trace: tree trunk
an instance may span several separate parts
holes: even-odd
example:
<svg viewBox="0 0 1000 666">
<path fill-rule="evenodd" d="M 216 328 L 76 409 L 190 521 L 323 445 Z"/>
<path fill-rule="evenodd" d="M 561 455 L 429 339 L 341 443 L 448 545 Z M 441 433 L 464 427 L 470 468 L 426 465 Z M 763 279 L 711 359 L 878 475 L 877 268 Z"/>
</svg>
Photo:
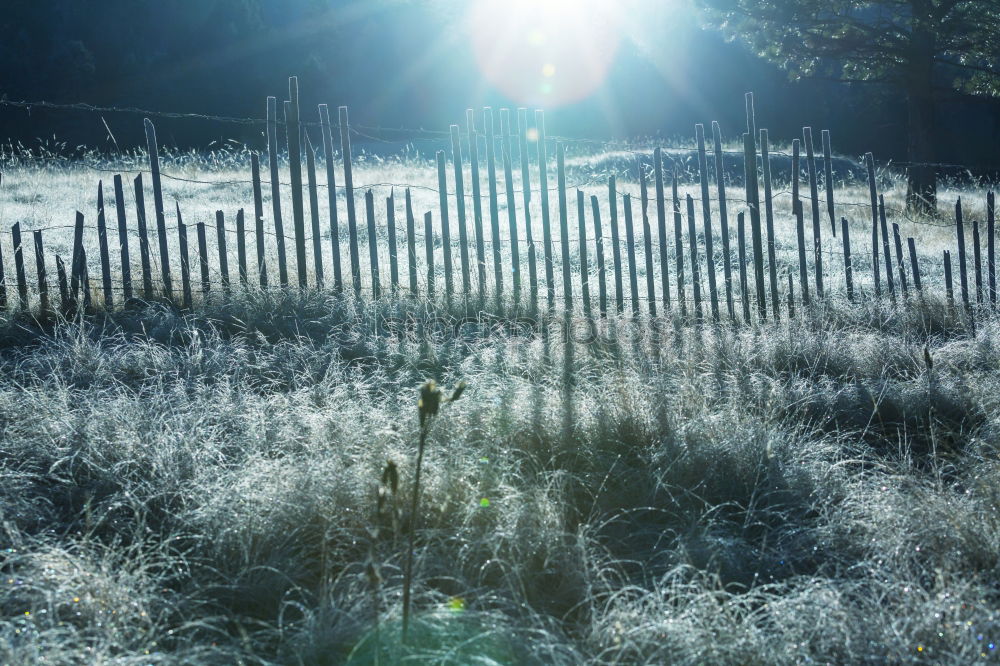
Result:
<svg viewBox="0 0 1000 666">
<path fill-rule="evenodd" d="M 918 28 L 912 34 L 912 49 L 907 74 L 908 118 L 908 158 L 909 156 L 907 203 L 911 210 L 924 213 L 932 213 L 936 211 L 937 197 L 936 168 L 933 164 L 936 160 L 934 141 L 934 100 L 932 86 L 933 63 L 935 45 L 933 31 Z"/>
</svg>

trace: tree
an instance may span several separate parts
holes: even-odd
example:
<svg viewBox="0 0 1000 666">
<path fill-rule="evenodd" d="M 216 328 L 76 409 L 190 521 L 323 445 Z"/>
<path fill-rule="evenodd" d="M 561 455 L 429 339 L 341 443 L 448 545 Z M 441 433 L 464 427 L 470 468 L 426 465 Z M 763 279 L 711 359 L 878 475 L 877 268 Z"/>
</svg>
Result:
<svg viewBox="0 0 1000 666">
<path fill-rule="evenodd" d="M 729 38 L 744 42 L 757 54 L 788 70 L 792 77 L 828 76 L 847 82 L 880 82 L 889 84 L 905 93 L 908 110 L 907 132 L 909 160 L 907 201 L 912 208 L 928 212 L 936 209 L 936 182 L 934 132 L 934 102 L 943 94 L 999 95 L 1000 87 L 1000 0 L 698 0 L 710 24 L 722 28 Z"/>
</svg>

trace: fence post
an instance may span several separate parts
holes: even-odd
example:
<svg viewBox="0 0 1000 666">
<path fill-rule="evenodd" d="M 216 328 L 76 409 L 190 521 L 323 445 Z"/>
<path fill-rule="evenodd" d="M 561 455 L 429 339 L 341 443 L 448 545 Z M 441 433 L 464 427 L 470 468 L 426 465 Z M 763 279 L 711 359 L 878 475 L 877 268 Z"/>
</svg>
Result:
<svg viewBox="0 0 1000 666">
<path fill-rule="evenodd" d="M 417 261 L 415 237 L 415 222 L 412 209 L 412 205 L 410 189 L 406 187 L 405 194 L 405 209 L 407 232 L 408 260 L 409 285 L 411 295 L 416 296 L 418 292 L 417 275 Z"/>
<path fill-rule="evenodd" d="M 102 283 L 105 308 L 110 311 L 113 307 L 113 290 L 110 266 L 110 257 L 104 201 L 103 188 L 103 181 L 99 181 L 98 194 L 98 216 L 97 223 L 98 231 L 99 253 L 102 275 Z"/>
<path fill-rule="evenodd" d="M 788 283 L 788 295 L 787 299 L 789 319 L 793 319 L 795 314 L 794 303 L 794 288 L 793 284 L 792 271 L 789 269 L 787 273 Z"/>
<path fill-rule="evenodd" d="M 675 166 L 672 177 L 672 198 L 674 222 L 677 296 L 682 316 L 687 317 L 687 304 L 684 283 L 684 262 L 682 218 L 678 189 L 677 171 Z"/>
<path fill-rule="evenodd" d="M 750 135 L 752 140 L 756 141 L 757 134 L 755 118 L 754 93 L 752 91 L 745 94 L 747 126 L 747 131 Z"/>
<path fill-rule="evenodd" d="M 686 198 L 691 261 L 691 267 L 692 281 L 696 313 L 698 321 L 702 320 L 703 314 L 701 300 L 700 279 L 699 270 L 694 201 L 689 193 Z"/>
<path fill-rule="evenodd" d="M 512 160 L 510 135 L 510 116 L 509 109 L 501 109 L 500 114 L 502 159 L 505 177 L 506 197 L 510 243 L 512 279 L 512 290 L 515 303 L 519 302 L 521 289 L 521 280 L 515 197 L 512 173 Z"/>
<path fill-rule="evenodd" d="M 648 213 L 648 192 L 646 180 L 646 175 L 641 162 L 637 160 L 637 165 L 640 177 L 640 193 L 645 259 L 648 307 L 650 316 L 655 317 L 657 313 L 656 308 L 655 279 L 652 249 L 652 233 Z"/>
<path fill-rule="evenodd" d="M 519 159 L 521 171 L 521 180 L 525 233 L 527 245 L 529 276 L 529 286 L 532 309 L 537 307 L 538 296 L 537 292 L 538 286 L 537 276 L 536 253 L 533 236 L 531 210 L 531 194 L 530 175 L 527 136 L 527 108 L 518 108 L 518 119 Z"/>
<path fill-rule="evenodd" d="M 251 160 L 255 221 L 255 233 L 258 273 L 260 288 L 265 290 L 268 286 L 264 232 L 263 207 L 259 158 L 257 153 L 251 153 Z"/>
<path fill-rule="evenodd" d="M 297 266 L 299 287 L 303 289 L 307 287 L 307 264 L 305 240 L 305 226 L 301 156 L 302 158 L 298 81 L 297 77 L 289 77 L 289 100 L 284 103 L 286 142 L 288 152 Z"/>
<path fill-rule="evenodd" d="M 610 223 L 613 267 L 615 274 L 615 292 L 616 308 L 619 313 L 624 312 L 624 287 L 618 217 L 616 182 L 616 176 L 610 175 L 608 181 Z"/>
<path fill-rule="evenodd" d="M 165 295 L 169 299 L 173 299 L 172 288 L 172 282 L 168 250 L 165 216 L 163 202 L 157 140 L 153 123 L 147 118 L 145 122 L 145 127 L 151 172 L 159 248 L 161 272 Z"/>
<path fill-rule="evenodd" d="M 967 309 L 970 303 L 968 286 L 965 238 L 963 216 L 960 196 L 956 203 L 955 209 L 959 263 L 959 272 L 961 291 L 963 304 Z"/>
<path fill-rule="evenodd" d="M 587 318 L 591 317 L 592 312 L 590 299 L 589 280 L 589 273 L 587 249 L 586 221 L 585 216 L 585 199 L 582 190 L 577 189 L 578 236 L 581 274 L 581 288 L 584 314 Z"/>
<path fill-rule="evenodd" d="M 907 240 L 909 252 L 912 276 L 914 285 L 914 287 L 918 293 L 922 293 L 922 289 L 919 268 L 918 259 L 914 237 L 908 237 Z"/>
<path fill-rule="evenodd" d="M 766 225 L 769 280 L 771 295 L 773 316 L 777 320 L 780 316 L 780 299 L 778 291 L 778 285 L 776 259 L 776 246 L 774 224 L 771 169 L 769 151 L 769 137 L 768 130 L 760 129 L 760 138 L 761 158 L 764 187 L 765 209 L 765 221 Z"/>
<path fill-rule="evenodd" d="M 747 198 L 750 215 L 754 267 L 758 305 L 758 313 L 761 320 L 767 319 L 767 309 L 763 263 L 763 252 L 758 175 L 756 164 L 755 137 L 746 133 L 744 140 L 746 183 Z"/>
<path fill-rule="evenodd" d="M 486 283 L 486 265 L 481 192 L 481 180 L 479 163 L 478 134 L 475 128 L 474 113 L 472 109 L 467 109 L 466 113 L 469 136 L 470 154 L 470 161 L 472 188 L 474 230 L 476 243 L 478 287 L 479 299 L 481 303 L 485 299 Z"/>
<path fill-rule="evenodd" d="M 987 195 L 987 265 L 989 298 L 991 305 L 995 307 L 997 299 L 995 260 L 995 197 L 993 191 L 989 191 Z M 2 280 L 2 274 L 0 274 L 0 280 Z"/>
<path fill-rule="evenodd" d="M 980 241 L 979 224 L 979 220 L 973 220 L 973 254 L 975 274 L 976 300 L 976 304 L 982 304 L 984 300 L 982 268 L 981 245 Z"/>
<path fill-rule="evenodd" d="M 704 128 L 702 124 L 695 124 L 698 155 L 700 187 L 702 198 L 702 213 L 704 225 L 706 256 L 706 269 L 708 280 L 709 294 L 713 319 L 718 322 L 720 318 L 718 303 L 718 296 L 716 278 L 716 268 L 714 250 L 714 241 L 712 227 L 709 187 L 709 180 Z"/>
<path fill-rule="evenodd" d="M 340 106 L 339 113 L 342 157 L 344 165 L 344 175 L 348 220 L 349 244 L 352 278 L 352 284 L 356 299 L 361 293 L 361 279 L 356 209 L 354 197 L 349 119 L 347 106 Z"/>
<path fill-rule="evenodd" d="M 738 254 L 740 273 L 740 277 L 741 297 L 743 309 L 744 323 L 749 324 L 751 320 L 751 313 L 749 293 L 749 286 L 747 272 L 746 247 L 745 213 L 742 211 L 738 213 Z"/>
<path fill-rule="evenodd" d="M 623 197 L 624 211 L 624 217 L 626 236 L 626 246 L 629 262 L 629 278 L 631 302 L 632 313 L 635 318 L 639 314 L 637 273 L 635 255 L 635 241 L 631 203 L 631 195 L 625 194 Z"/>
<path fill-rule="evenodd" d="M 844 252 L 844 266 L 847 297 L 850 302 L 854 302 L 853 269 L 851 251 L 849 224 L 846 217 L 842 217 L 842 237 Z"/>
<path fill-rule="evenodd" d="M 89 269 L 85 249 L 81 249 L 82 263 L 82 269 L 83 301 L 83 306 L 85 310 L 89 310 L 92 306 L 91 289 L 89 279 Z"/>
<path fill-rule="evenodd" d="M 378 245 L 376 233 L 376 229 L 374 205 L 374 198 L 372 190 L 368 189 L 365 195 L 366 212 L 368 236 L 369 255 L 372 285 L 373 299 L 378 300 L 381 296 Z"/>
<path fill-rule="evenodd" d="M 152 298 L 153 293 L 152 276 L 146 212 L 144 198 L 144 188 L 141 172 L 133 181 L 135 202 L 137 211 L 137 221 L 143 289 L 143 298 L 148 299 Z M 71 259 L 70 272 L 74 275 L 76 258 L 75 254 Z M 73 291 L 75 299 L 75 288 Z"/>
<path fill-rule="evenodd" d="M 339 226 L 336 188 L 335 165 L 332 130 L 329 112 L 329 107 L 325 104 L 319 104 L 318 108 L 323 139 L 324 152 L 327 180 L 333 269 L 334 289 L 336 293 L 341 293 L 343 289 L 343 279 L 341 261 L 341 252 L 339 236 Z"/>
<path fill-rule="evenodd" d="M 496 135 L 492 110 L 487 106 L 484 110 L 484 130 L 486 138 L 487 168 L 491 231 L 495 286 L 495 295 L 499 304 L 503 291 L 502 248 L 500 238 L 499 224 L 498 197 L 496 181 L 495 141 Z"/>
<path fill-rule="evenodd" d="M 182 220 L 178 204 L 177 213 L 180 259 L 180 264 L 182 284 L 182 289 L 183 307 L 187 309 L 192 309 L 192 291 L 190 277 L 189 252 L 187 238 L 187 229 Z"/>
<path fill-rule="evenodd" d="M 21 235 L 20 222 L 16 222 L 12 227 L 12 237 L 17 285 L 21 310 L 27 309 L 28 305 L 28 292 L 24 261 Z"/>
<path fill-rule="evenodd" d="M 246 249 L 245 216 L 244 209 L 240 208 L 237 212 L 236 221 L 237 251 L 239 277 L 241 286 L 245 291 L 248 287 L 248 265 Z M 319 278 L 317 284 L 321 285 Z M 318 224 L 316 229 L 318 232 Z"/>
<path fill-rule="evenodd" d="M 429 210 L 424 217 L 424 226 L 426 253 L 426 259 L 428 275 L 427 280 L 427 296 L 429 300 L 433 300 L 434 296 L 434 274 L 435 270 L 434 265 L 433 242 L 432 214 Z"/>
<path fill-rule="evenodd" d="M 305 132 L 305 145 L 307 161 L 307 170 L 311 229 L 314 263 L 314 279 L 317 288 L 322 288 L 324 283 L 324 275 L 321 244 L 316 164 L 316 152 L 309 137 L 308 132 Z"/>
<path fill-rule="evenodd" d="M 669 267 L 667 237 L 666 218 L 665 188 L 662 165 L 662 150 L 659 146 L 654 151 L 654 171 L 657 205 L 657 223 L 660 267 L 661 271 L 661 285 L 663 305 L 665 314 L 669 311 L 671 304 L 669 277 Z"/>
<path fill-rule="evenodd" d="M 836 222 L 834 200 L 834 186 L 832 164 L 832 149 L 831 134 L 829 130 L 821 130 L 821 138 L 824 155 L 824 169 L 826 201 L 828 214 L 830 220 L 833 236 L 836 237 Z"/>
<path fill-rule="evenodd" d="M 908 298 L 908 288 L 905 267 L 903 259 L 902 245 L 900 232 L 898 223 L 893 222 L 893 229 L 894 241 L 901 292 L 904 298 Z"/>
<path fill-rule="evenodd" d="M 206 233 L 206 228 L 204 222 L 197 222 L 197 234 L 199 254 L 202 300 L 207 303 L 207 299 L 210 288 L 209 262 L 208 255 Z"/>
<path fill-rule="evenodd" d="M 870 152 L 865 154 L 865 161 L 867 170 L 872 220 L 872 257 L 874 288 L 875 296 L 881 298 L 881 282 L 879 264 L 878 235 L 879 222 L 878 207 L 878 200 L 876 184 L 876 178 L 873 154 Z"/>
<path fill-rule="evenodd" d="M 219 262 L 220 279 L 224 294 L 228 297 L 230 290 L 230 277 L 228 267 L 228 258 L 226 234 L 225 224 L 223 211 L 219 210 L 216 213 L 217 243 Z"/>
<path fill-rule="evenodd" d="M 58 286 L 59 287 L 61 308 L 66 309 L 69 301 L 69 290 L 66 271 L 64 263 L 60 256 L 56 254 L 56 262 Z"/>
<path fill-rule="evenodd" d="M 283 287 L 288 287 L 287 263 L 281 206 L 279 164 L 277 141 L 277 131 L 276 98 L 270 95 L 267 99 L 267 134 L 272 202 L 272 207 L 276 239 L 278 260 L 279 284 Z"/>
<path fill-rule="evenodd" d="M 954 306 L 954 295 L 950 251 L 946 250 L 943 252 L 944 264 L 945 282 L 947 299 L 950 306 Z"/>
<path fill-rule="evenodd" d="M 119 249 L 120 254 L 123 290 L 123 298 L 127 301 L 133 297 L 133 292 L 131 274 L 131 268 L 128 244 L 128 234 L 122 177 L 116 173 L 113 179 L 118 227 Z"/>
<path fill-rule="evenodd" d="M 565 149 L 563 143 L 557 143 L 557 174 L 561 245 L 562 249 L 562 269 L 564 292 L 564 307 L 568 310 L 572 309 L 572 291 L 568 223 L 568 209 L 566 189 L 565 158 Z"/>
<path fill-rule="evenodd" d="M 390 278 L 391 292 L 394 294 L 398 292 L 399 282 L 397 240 L 395 216 L 394 188 L 390 190 L 390 195 L 386 200 L 388 247 L 390 266 Z"/>
<path fill-rule="evenodd" d="M 884 196 L 879 194 L 879 205 L 878 209 L 882 238 L 882 250 L 884 259 L 886 274 L 886 282 L 891 300 L 895 301 L 895 287 L 893 275 L 890 243 L 884 203 Z"/>
<path fill-rule="evenodd" d="M 814 264 L 816 280 L 816 289 L 817 297 L 822 299 L 824 295 L 822 260 L 822 244 L 818 192 L 818 179 L 813 139 L 810 127 L 804 127 L 803 132 L 803 141 L 806 149 L 807 167 L 809 179 L 814 242 Z"/>
<path fill-rule="evenodd" d="M 463 170 L 463 160 L 461 148 L 459 125 L 451 125 L 450 127 L 455 186 L 461 267 L 462 271 L 463 294 L 468 297 L 471 290 L 471 281 L 469 259 L 468 235 Z"/>
<path fill-rule="evenodd" d="M 722 242 L 723 262 L 727 309 L 731 321 L 735 319 L 735 312 L 733 295 L 732 272 L 732 258 L 729 234 L 728 211 L 724 173 L 724 156 L 722 148 L 722 139 L 720 123 L 713 120 L 712 125 L 714 145 L 714 158 L 720 217 L 720 227 Z"/>
<path fill-rule="evenodd" d="M 538 138 L 538 156 L 540 179 L 540 195 L 542 214 L 543 250 L 545 265 L 546 282 L 548 305 L 550 309 L 553 308 L 555 291 L 549 202 L 549 197 L 547 177 L 547 154 L 544 115 L 543 110 L 536 110 L 535 115 Z"/>
<path fill-rule="evenodd" d="M 79 299 L 78 294 L 80 290 L 83 279 L 84 265 L 83 237 L 84 225 L 84 215 L 77 210 L 75 221 L 74 232 L 73 253 L 71 261 L 71 290 L 74 299 Z"/>
<path fill-rule="evenodd" d="M 444 151 L 437 151 L 436 156 L 438 183 L 442 249 L 443 253 L 443 262 L 445 274 L 445 290 L 446 296 L 449 300 L 453 293 L 452 255 L 450 237 L 450 224 L 445 157 Z"/>
<path fill-rule="evenodd" d="M 794 213 L 796 221 L 796 229 L 798 248 L 800 286 L 802 293 L 802 302 L 803 306 L 808 306 L 810 302 L 810 298 L 808 284 L 808 275 L 805 240 L 804 214 L 802 201 L 798 200 L 794 202 Z"/>
<path fill-rule="evenodd" d="M 591 195 L 591 203 L 593 218 L 598 276 L 599 300 L 599 305 L 601 317 L 607 318 L 607 288 L 605 270 L 604 240 L 600 212 L 599 202 L 597 196 Z"/>
<path fill-rule="evenodd" d="M 43 246 L 42 231 L 36 229 L 33 234 L 37 278 L 40 301 L 40 309 L 43 314 L 49 311 L 50 305 Z"/>
</svg>

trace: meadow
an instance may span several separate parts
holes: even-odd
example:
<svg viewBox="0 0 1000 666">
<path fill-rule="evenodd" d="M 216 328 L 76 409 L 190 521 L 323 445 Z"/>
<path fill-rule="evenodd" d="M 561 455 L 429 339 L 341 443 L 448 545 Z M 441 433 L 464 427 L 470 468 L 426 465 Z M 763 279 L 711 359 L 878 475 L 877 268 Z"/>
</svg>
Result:
<svg viewBox="0 0 1000 666">
<path fill-rule="evenodd" d="M 358 300 L 323 289 L 254 289 L 199 296 L 190 312 L 156 301 L 121 309 L 43 318 L 11 310 L 0 317 L 0 663 L 493 664 L 627 664 L 970 663 L 995 660 L 1000 633 L 1000 470 L 998 428 L 1000 323 L 988 307 L 977 307 L 975 320 L 944 297 L 939 257 L 955 241 L 949 206 L 961 195 L 971 218 L 983 219 L 986 192 L 968 184 L 945 184 L 939 218 L 894 217 L 918 242 L 926 291 L 892 302 L 871 293 L 868 187 L 845 176 L 836 193 L 855 239 L 857 298 L 846 301 L 836 239 L 826 239 L 828 296 L 777 321 L 699 323 L 673 309 L 653 317 L 612 311 L 593 333 L 582 315 L 542 309 L 524 326 L 525 305 L 507 298 L 479 303 L 404 295 Z M 71 224 L 73 210 L 94 210 L 97 178 L 140 168 L 142 155 L 63 162 L 9 149 L 4 155 L 0 215 L 29 229 Z M 215 209 L 247 206 L 246 151 L 237 146 L 211 154 L 167 154 L 164 173 L 205 183 L 165 180 L 169 210 L 177 199 L 187 221 L 210 221 Z M 420 386 L 431 377 L 449 391 L 464 381 L 466 392 L 430 421 L 415 542 L 413 625 L 405 643 L 401 636 L 402 592 L 418 438 Z M 359 156 L 354 182 L 412 184 L 416 212 L 436 209 L 436 173 L 426 155 L 408 153 L 395 157 Z M 568 177 L 588 194 L 606 194 L 605 177 L 617 174 L 623 191 L 638 195 L 633 156 L 592 150 L 568 155 Z M 786 183 L 775 196 L 778 257 L 785 272 L 798 255 Z M 879 174 L 888 209 L 902 210 L 906 183 L 887 170 Z M 47 230 L 47 247 L 66 256 L 72 239 Z M 395 493 L 382 474 L 390 460 L 399 471 Z M 685 179 L 680 192 L 700 196 L 698 184 Z"/>
</svg>

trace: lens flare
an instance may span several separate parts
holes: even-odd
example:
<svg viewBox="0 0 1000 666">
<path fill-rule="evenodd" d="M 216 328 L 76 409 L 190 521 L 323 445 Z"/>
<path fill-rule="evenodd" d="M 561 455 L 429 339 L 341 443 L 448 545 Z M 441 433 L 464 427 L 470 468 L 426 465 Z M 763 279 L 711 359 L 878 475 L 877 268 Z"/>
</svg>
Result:
<svg viewBox="0 0 1000 666">
<path fill-rule="evenodd" d="M 617 3 L 600 0 L 477 0 L 468 7 L 465 23 L 476 62 L 484 78 L 504 94 L 520 104 L 553 108 L 581 100 L 593 94 L 605 81 L 622 41 L 621 23 Z"/>
</svg>

